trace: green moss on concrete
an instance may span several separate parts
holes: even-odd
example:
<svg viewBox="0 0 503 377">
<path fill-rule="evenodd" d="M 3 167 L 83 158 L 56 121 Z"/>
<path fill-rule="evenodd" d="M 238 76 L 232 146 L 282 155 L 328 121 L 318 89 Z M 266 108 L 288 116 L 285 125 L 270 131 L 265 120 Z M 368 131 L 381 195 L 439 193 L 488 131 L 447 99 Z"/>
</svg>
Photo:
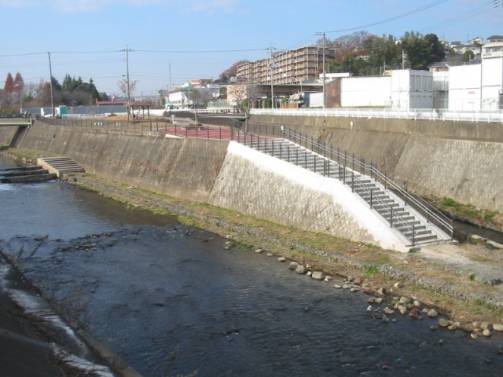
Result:
<svg viewBox="0 0 503 377">
<path fill-rule="evenodd" d="M 491 210 L 479 209 L 474 206 L 470 204 L 464 204 L 458 202 L 452 198 L 447 197 L 440 201 L 441 208 L 445 210 L 454 216 L 462 220 L 468 221 L 480 225 L 485 225 L 487 224 L 499 227 L 501 225 L 497 219 L 500 215 L 498 211 Z"/>
</svg>

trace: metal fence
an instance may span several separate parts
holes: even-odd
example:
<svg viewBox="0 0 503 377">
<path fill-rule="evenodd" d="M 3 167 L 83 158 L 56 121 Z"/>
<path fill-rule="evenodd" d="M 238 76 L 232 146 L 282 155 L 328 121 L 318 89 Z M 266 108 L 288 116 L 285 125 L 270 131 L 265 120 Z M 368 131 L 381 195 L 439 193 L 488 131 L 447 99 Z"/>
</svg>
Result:
<svg viewBox="0 0 503 377">
<path fill-rule="evenodd" d="M 503 123 L 503 110 L 487 112 L 460 111 L 456 112 L 450 111 L 437 111 L 429 109 L 417 109 L 409 111 L 398 111 L 390 109 L 317 109 L 302 108 L 300 109 L 251 109 L 251 115 L 297 116 L 320 117 L 338 117 L 361 118 L 396 119 L 422 120 L 437 121 L 460 121 L 475 122 L 498 123 Z"/>
<path fill-rule="evenodd" d="M 234 134 L 234 140 L 247 142 L 254 139 L 259 142 L 261 137 L 269 139 L 272 137 L 284 138 L 304 147 L 330 160 L 337 162 L 342 168 L 344 183 L 351 185 L 351 179 L 355 180 L 353 174 L 348 174 L 346 180 L 346 169 L 350 169 L 351 172 L 357 172 L 370 177 L 383 185 L 386 190 L 390 190 L 403 200 L 405 204 L 410 206 L 423 215 L 429 221 L 437 226 L 453 238 L 454 230 L 452 220 L 430 204 L 424 200 L 412 194 L 402 185 L 394 180 L 378 168 L 376 163 L 357 157 L 352 153 L 348 153 L 325 142 L 320 141 L 311 136 L 305 135 L 291 128 L 265 125 L 254 125 L 254 130 L 257 133 L 247 133 L 237 130 Z"/>
</svg>

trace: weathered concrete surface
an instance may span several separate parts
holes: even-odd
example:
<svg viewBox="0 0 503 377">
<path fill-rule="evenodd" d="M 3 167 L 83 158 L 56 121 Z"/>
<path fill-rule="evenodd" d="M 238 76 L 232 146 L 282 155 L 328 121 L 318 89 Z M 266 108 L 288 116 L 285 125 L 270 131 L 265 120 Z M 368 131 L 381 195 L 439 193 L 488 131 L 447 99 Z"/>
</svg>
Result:
<svg viewBox="0 0 503 377">
<path fill-rule="evenodd" d="M 260 131 L 263 126 L 285 125 L 325 141 L 341 149 L 377 163 L 381 169 L 397 179 L 407 183 L 408 187 L 417 193 L 439 198 L 449 196 L 459 202 L 473 205 L 479 208 L 503 212 L 503 174 L 500 174 L 503 160 L 503 127 L 499 124 L 459 122 L 430 122 L 426 121 L 377 119 L 323 117 L 252 116 L 248 123 L 250 130 Z"/>
<path fill-rule="evenodd" d="M 117 179 L 125 183 L 178 197 L 196 201 L 206 202 L 219 172 L 227 150 L 227 142 L 211 140 L 187 139 L 188 140 L 133 136 L 87 132 L 77 128 L 47 125 L 37 122 L 23 139 L 18 147 L 41 151 L 53 155 L 64 155 L 74 159 L 84 166 L 88 172 L 101 174 L 113 179 Z"/>
<path fill-rule="evenodd" d="M 382 247 L 397 250 L 405 250 L 405 244 L 375 213 L 346 186 L 334 179 L 327 178 L 267 155 L 261 153 L 237 143 L 232 142 L 222 168 L 210 197 L 210 204 L 233 210 L 284 225 L 291 226 L 310 231 L 326 233 L 352 240 L 377 244 Z"/>
<path fill-rule="evenodd" d="M 10 145 L 13 139 L 17 129 L 16 127 L 0 127 L 0 145 Z"/>
</svg>

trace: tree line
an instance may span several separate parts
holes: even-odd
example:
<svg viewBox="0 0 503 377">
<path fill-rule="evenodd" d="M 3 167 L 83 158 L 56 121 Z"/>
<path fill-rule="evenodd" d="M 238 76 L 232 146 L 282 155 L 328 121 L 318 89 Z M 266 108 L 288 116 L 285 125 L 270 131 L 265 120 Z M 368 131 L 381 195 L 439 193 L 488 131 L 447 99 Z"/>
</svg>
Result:
<svg viewBox="0 0 503 377">
<path fill-rule="evenodd" d="M 11 112 L 18 111 L 22 108 L 33 107 L 44 107 L 51 106 L 51 95 L 50 82 L 43 80 L 35 84 L 33 83 L 25 84 L 22 75 L 17 72 L 14 78 L 11 73 L 8 73 L 5 80 L 3 89 L 0 89 L 0 111 L 7 112 Z M 103 92 L 99 92 L 91 78 L 87 83 L 80 77 L 73 77 L 68 74 L 66 74 L 61 84 L 57 79 L 52 76 L 52 81 L 54 100 L 55 105 L 79 106 L 80 105 L 94 105 L 97 100 L 105 100 L 109 99 L 108 95 Z"/>
<path fill-rule="evenodd" d="M 426 70 L 433 63 L 443 61 L 449 49 L 439 39 L 437 35 L 432 33 L 424 35 L 416 32 L 406 32 L 400 39 L 392 35 L 377 36 L 366 32 L 358 32 L 332 40 L 327 40 L 325 45 L 336 50 L 336 60 L 328 64 L 327 72 L 349 72 L 356 76 L 382 74 L 384 70 L 406 68 L 421 70 Z M 320 45 L 323 41 L 317 41 Z"/>
</svg>

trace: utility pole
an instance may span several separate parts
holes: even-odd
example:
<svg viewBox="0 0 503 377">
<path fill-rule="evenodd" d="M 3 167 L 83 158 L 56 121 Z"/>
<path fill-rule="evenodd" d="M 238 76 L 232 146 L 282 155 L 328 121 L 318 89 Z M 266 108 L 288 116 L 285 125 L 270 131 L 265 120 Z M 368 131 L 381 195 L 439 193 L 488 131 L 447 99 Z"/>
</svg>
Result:
<svg viewBox="0 0 503 377">
<path fill-rule="evenodd" d="M 323 92 L 323 109 L 326 109 L 326 56 L 326 32 L 319 32 L 315 34 L 322 37 L 322 72 Z M 318 63 L 319 61 L 319 54 L 318 56 Z"/>
<path fill-rule="evenodd" d="M 127 105 L 128 123 L 130 120 L 131 100 L 130 86 L 130 82 L 129 61 L 129 52 L 131 51 L 127 45 L 125 51 L 124 49 L 126 60 L 126 78 L 127 84 L 126 82 L 127 88 Z"/>
<path fill-rule="evenodd" d="M 323 107 L 325 110 L 327 106 L 326 99 L 326 33 L 324 32 L 322 33 L 323 39 L 323 69 Z"/>
<path fill-rule="evenodd" d="M 271 88 L 271 108 L 273 109 L 275 108 L 274 97 L 274 89 L 273 70 L 273 57 L 273 47 L 270 47 L 270 70 Z"/>
<path fill-rule="evenodd" d="M 169 64 L 169 90 L 172 90 L 172 70 L 171 61 Z"/>
<path fill-rule="evenodd" d="M 50 90 L 51 102 L 52 116 L 54 119 L 55 115 L 54 98 L 53 79 L 52 68 L 51 53 L 47 51 L 49 64 L 50 82 Z"/>
<path fill-rule="evenodd" d="M 405 68 L 405 52 L 402 47 L 401 55 L 402 61 L 401 66 L 402 64 L 402 70 L 406 69 Z"/>
</svg>

